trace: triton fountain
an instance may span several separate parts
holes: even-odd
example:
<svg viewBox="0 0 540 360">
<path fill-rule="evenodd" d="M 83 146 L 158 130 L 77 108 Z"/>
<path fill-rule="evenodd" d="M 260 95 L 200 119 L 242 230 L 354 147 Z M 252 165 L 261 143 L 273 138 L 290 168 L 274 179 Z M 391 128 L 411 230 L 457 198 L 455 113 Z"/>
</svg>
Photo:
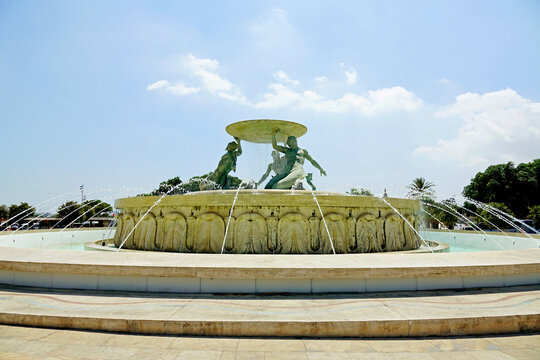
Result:
<svg viewBox="0 0 540 360">
<path fill-rule="evenodd" d="M 306 159 L 323 175 L 327 174 L 307 151 L 298 146 L 297 139 L 306 133 L 307 128 L 301 124 L 280 120 L 258 119 L 237 122 L 229 125 L 225 130 L 235 138 L 228 146 L 216 169 L 201 186 L 202 191 L 179 195 L 138 197 L 118 199 L 114 206 L 121 210 L 114 240 L 115 247 L 136 250 L 193 253 L 270 254 L 311 254 L 385 252 L 412 250 L 419 248 L 421 239 L 416 229 L 418 220 L 419 201 L 409 199 L 380 199 L 376 197 L 355 196 L 314 190 L 312 175 L 305 172 L 303 166 Z M 264 190 L 254 189 L 229 189 L 231 183 L 230 170 L 236 171 L 236 158 L 242 154 L 241 140 L 257 143 L 271 143 L 274 149 L 283 154 L 282 169 L 269 181 Z M 313 190 L 290 190 L 306 178 Z M 280 146 L 277 142 L 284 142 L 287 146 Z"/>
<path fill-rule="evenodd" d="M 324 177 L 325 171 L 296 140 L 308 131 L 303 125 L 279 120 L 249 120 L 228 125 L 227 130 L 236 140 L 229 143 L 214 172 L 197 184 L 201 191 L 174 196 L 174 187 L 159 196 L 145 196 L 117 199 L 115 207 L 121 211 L 113 239 L 109 229 L 39 232 L 24 232 L 0 237 L 0 323 L 93 330 L 171 334 L 245 336 L 383 337 L 472 335 L 539 330 L 538 289 L 540 274 L 538 238 L 511 236 L 512 242 L 499 240 L 506 250 L 485 252 L 440 253 L 447 239 L 452 238 L 457 245 L 481 245 L 483 250 L 494 247 L 486 234 L 427 231 L 420 230 L 419 200 L 347 195 L 316 190 L 312 174 L 304 171 L 304 161 L 308 160 Z M 238 187 L 229 174 L 236 169 L 236 159 L 242 152 L 241 141 L 272 144 L 274 161 L 258 182 L 244 180 Z M 104 251 L 79 251 L 54 249 L 50 247 L 73 242 Z M 261 189 L 257 189 L 273 170 L 276 175 Z M 106 291 L 128 291 L 152 294 L 110 293 Z M 371 292 L 393 292 L 385 295 L 370 295 Z M 402 296 L 394 291 L 409 291 Z M 304 181 L 312 188 L 306 191 Z"/>
</svg>

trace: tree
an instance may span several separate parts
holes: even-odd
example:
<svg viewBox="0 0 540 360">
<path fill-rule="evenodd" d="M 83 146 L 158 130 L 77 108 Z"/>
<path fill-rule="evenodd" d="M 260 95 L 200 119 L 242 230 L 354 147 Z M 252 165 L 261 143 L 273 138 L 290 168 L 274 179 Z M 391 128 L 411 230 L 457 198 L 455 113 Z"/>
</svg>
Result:
<svg viewBox="0 0 540 360">
<path fill-rule="evenodd" d="M 368 196 L 373 196 L 373 194 L 367 189 L 361 188 L 359 189 L 355 188 L 351 188 L 350 191 L 346 192 L 346 193 L 351 195 Z"/>
<path fill-rule="evenodd" d="M 77 202 L 73 201 L 69 201 L 63 204 L 58 208 L 57 213 L 57 217 L 62 218 L 62 220 L 58 224 L 60 227 L 61 225 L 66 226 L 74 221 L 80 223 L 85 221 L 100 213 L 100 211 L 104 210 L 104 212 L 111 211 L 112 207 L 107 203 L 100 200 L 88 200 L 81 204 Z"/>
<path fill-rule="evenodd" d="M 66 225 L 70 223 L 74 220 L 79 216 L 78 210 L 81 205 L 77 202 L 73 201 L 67 201 L 58 207 L 56 216 L 61 219 L 57 225 Z"/>
<path fill-rule="evenodd" d="M 446 228 L 451 229 L 454 227 L 455 223 L 461 220 L 459 216 L 455 213 L 459 211 L 454 199 L 453 198 L 441 202 L 437 202 L 431 198 L 424 198 L 422 200 L 425 211 L 427 211 L 425 220 L 426 220 L 430 223 L 436 224 L 438 225 L 440 221 Z"/>
<path fill-rule="evenodd" d="M 16 222 L 21 221 L 25 218 L 29 217 L 33 217 L 35 214 L 35 208 L 31 207 L 27 202 L 21 202 L 19 205 L 13 204 L 9 207 L 9 218 L 12 219 L 17 218 Z"/>
<path fill-rule="evenodd" d="M 529 210 L 528 218 L 533 220 L 534 224 L 534 226 L 536 229 L 540 229 L 540 205 L 535 205 L 537 206 L 530 207 Z"/>
<path fill-rule="evenodd" d="M 170 191 L 176 186 L 182 184 L 182 180 L 178 177 L 175 177 L 168 180 L 164 181 L 163 181 L 159 184 L 158 188 L 154 190 L 149 194 L 151 195 L 161 195 L 166 193 Z M 176 191 L 174 190 L 170 193 L 175 193 Z"/>
<path fill-rule="evenodd" d="M 83 222 L 93 217 L 103 211 L 100 215 L 105 216 L 107 211 L 112 211 L 112 207 L 107 203 L 100 200 L 89 200 L 85 201 L 78 211 L 77 214 L 82 217 L 77 222 Z M 105 213 L 105 215 L 102 214 Z"/>
<path fill-rule="evenodd" d="M 511 162 L 504 164 L 491 165 L 483 172 L 479 172 L 464 189 L 462 193 L 465 196 L 484 203 L 491 203 L 493 202 L 505 204 L 518 218 L 523 218 L 527 216 L 529 212 L 529 207 L 540 204 L 540 158 L 531 162 L 519 164 L 517 167 Z"/>
<path fill-rule="evenodd" d="M 413 179 L 410 185 L 406 186 L 409 190 L 406 196 L 409 198 L 418 199 L 432 198 L 435 197 L 435 191 L 432 189 L 436 186 L 434 183 L 426 181 L 423 177 Z"/>
<path fill-rule="evenodd" d="M 5 205 L 0 205 L 0 219 L 8 219 L 9 215 L 9 210 L 7 206 Z"/>
<path fill-rule="evenodd" d="M 211 173 L 209 173 L 199 176 L 194 176 L 184 183 L 179 177 L 175 177 L 167 180 L 160 183 L 158 188 L 154 190 L 148 194 L 141 194 L 138 196 L 154 196 L 167 194 L 170 195 L 186 194 L 187 193 L 200 191 L 200 183 L 204 181 Z M 237 189 L 243 181 L 237 177 L 232 176 L 232 180 L 230 189 Z"/>
<path fill-rule="evenodd" d="M 482 208 L 478 214 L 487 220 L 480 218 L 479 219 L 482 224 L 489 229 L 495 229 L 495 226 L 501 229 L 507 229 L 512 227 L 508 222 L 501 220 L 498 216 L 491 214 L 496 213 L 494 210 L 488 211 Z M 487 205 L 500 210 L 510 215 L 514 215 L 510 208 L 506 205 L 502 203 L 492 202 Z"/>
</svg>

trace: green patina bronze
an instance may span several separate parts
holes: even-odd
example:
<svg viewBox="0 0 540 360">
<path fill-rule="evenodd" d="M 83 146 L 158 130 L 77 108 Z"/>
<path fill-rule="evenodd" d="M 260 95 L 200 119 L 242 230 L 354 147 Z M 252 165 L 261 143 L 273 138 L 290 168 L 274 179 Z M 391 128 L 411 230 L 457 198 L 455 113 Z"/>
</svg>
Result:
<svg viewBox="0 0 540 360">
<path fill-rule="evenodd" d="M 235 141 L 229 143 L 226 148 L 227 151 L 221 158 L 216 169 L 206 179 L 216 184 L 223 189 L 227 189 L 231 188 L 232 181 L 232 177 L 228 175 L 231 170 L 236 172 L 237 157 L 242 154 L 242 150 L 240 140 L 238 137 L 235 137 Z M 207 184 L 200 184 L 201 190 L 207 190 Z"/>
<path fill-rule="evenodd" d="M 291 189 L 297 181 L 303 180 L 307 175 L 303 167 L 304 161 L 307 159 L 313 166 L 319 170 L 322 176 L 326 176 L 326 172 L 322 168 L 309 154 L 308 151 L 299 147 L 295 136 L 288 136 L 286 143 L 287 147 L 277 145 L 276 134 L 280 132 L 279 128 L 273 132 L 272 141 L 272 145 L 274 149 L 285 154 L 287 161 L 287 171 L 280 174 L 276 174 L 268 183 L 265 187 L 265 189 Z M 313 187 L 310 176 L 309 183 Z"/>
</svg>

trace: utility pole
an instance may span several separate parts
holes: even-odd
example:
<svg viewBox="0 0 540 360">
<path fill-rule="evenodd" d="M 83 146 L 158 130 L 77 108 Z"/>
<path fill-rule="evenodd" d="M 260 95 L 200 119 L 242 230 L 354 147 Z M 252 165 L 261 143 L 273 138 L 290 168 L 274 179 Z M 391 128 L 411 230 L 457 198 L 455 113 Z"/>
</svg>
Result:
<svg viewBox="0 0 540 360">
<path fill-rule="evenodd" d="M 83 183 L 80 187 L 81 195 L 81 204 L 85 201 L 84 190 L 84 185 Z"/>
</svg>

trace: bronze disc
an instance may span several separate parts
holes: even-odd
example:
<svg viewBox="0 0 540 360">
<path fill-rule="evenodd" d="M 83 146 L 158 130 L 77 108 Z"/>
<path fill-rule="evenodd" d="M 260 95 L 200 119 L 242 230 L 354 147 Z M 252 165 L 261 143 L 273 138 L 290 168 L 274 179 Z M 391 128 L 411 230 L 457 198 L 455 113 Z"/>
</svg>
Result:
<svg viewBox="0 0 540 360">
<path fill-rule="evenodd" d="M 280 130 L 276 135 L 277 142 L 285 142 L 288 136 L 294 136 L 298 138 L 306 133 L 307 129 L 304 125 L 290 121 L 269 119 L 256 119 L 252 120 L 246 120 L 233 123 L 227 126 L 226 129 L 227 133 L 242 140 L 257 143 L 272 143 L 272 136 L 275 130 Z"/>
</svg>

